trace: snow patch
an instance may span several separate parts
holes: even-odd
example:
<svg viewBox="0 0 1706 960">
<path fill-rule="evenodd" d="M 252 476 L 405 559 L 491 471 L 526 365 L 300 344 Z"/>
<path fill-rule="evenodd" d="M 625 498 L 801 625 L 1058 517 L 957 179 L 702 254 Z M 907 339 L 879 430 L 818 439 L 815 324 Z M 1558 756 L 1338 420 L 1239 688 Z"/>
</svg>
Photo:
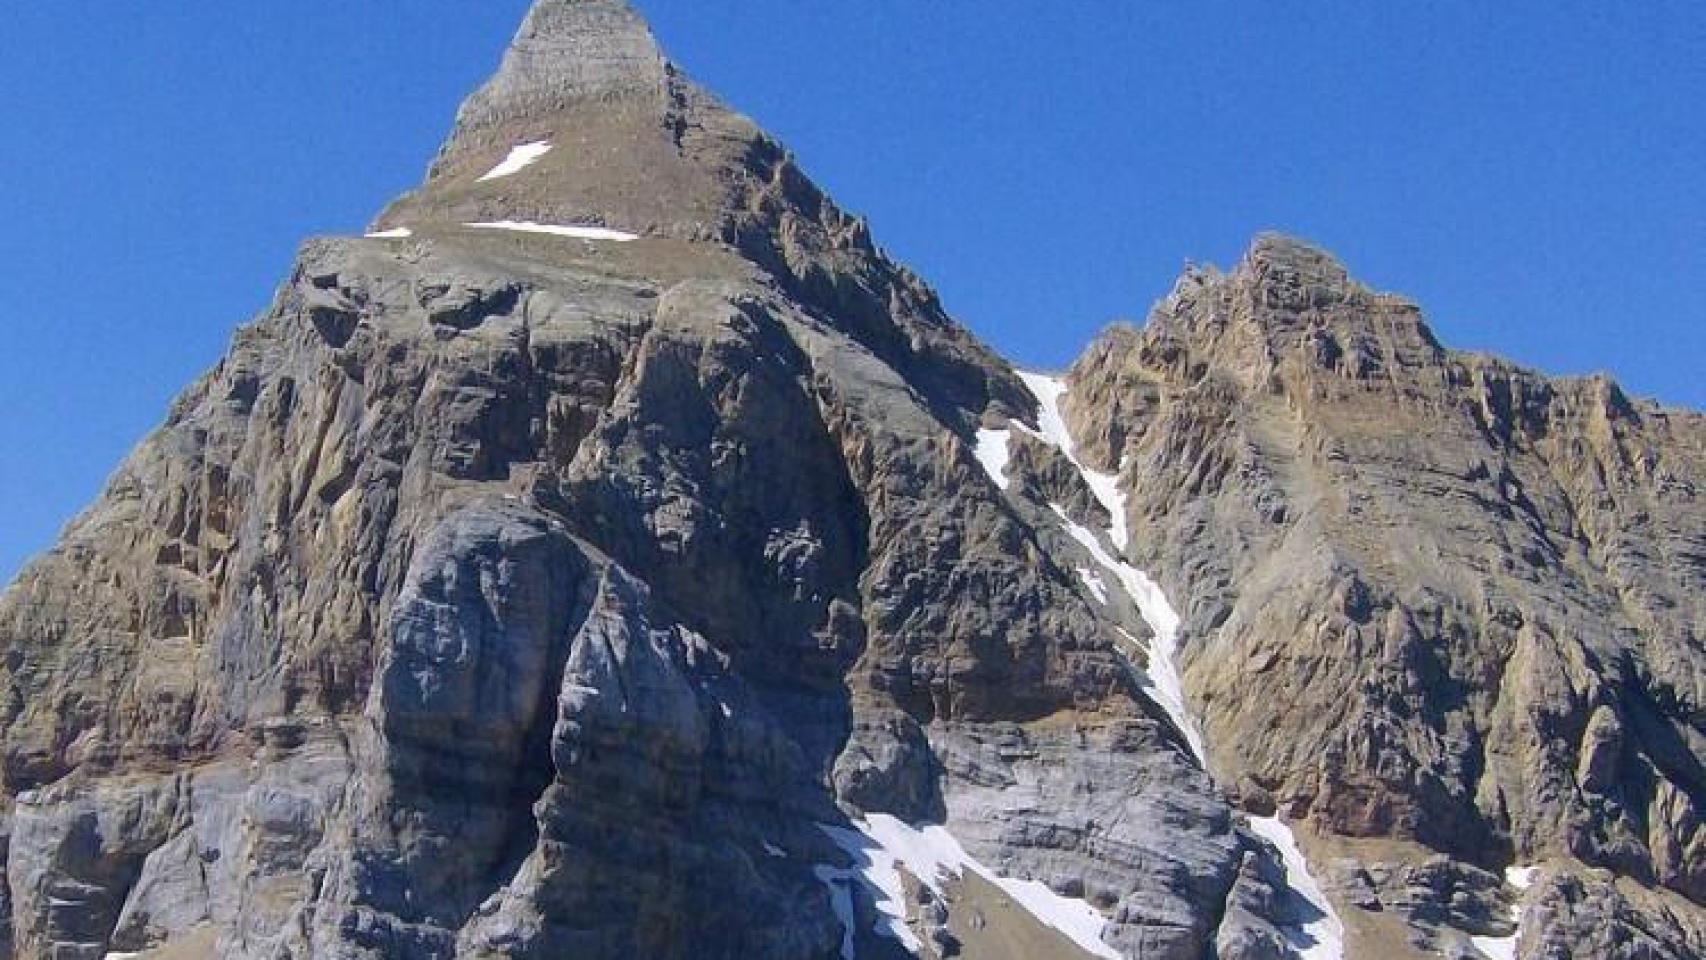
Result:
<svg viewBox="0 0 1706 960">
<path fill-rule="evenodd" d="M 1268 817 L 1249 817 L 1252 831 L 1272 843 L 1280 851 L 1288 886 L 1318 912 L 1318 918 L 1285 930 L 1301 960 L 1342 960 L 1344 953 L 1344 928 L 1324 893 L 1309 871 L 1308 864 L 1291 829 L 1276 816 Z"/>
<path fill-rule="evenodd" d="M 1517 947 L 1519 932 L 1508 937 L 1471 936 L 1470 940 L 1474 949 L 1490 960 L 1517 960 Z"/>
<path fill-rule="evenodd" d="M 1061 410 L 1061 401 L 1068 390 L 1063 379 L 1029 371 L 1015 371 L 1039 403 L 1038 426 L 1035 435 L 1057 447 L 1071 457 L 1074 443 Z"/>
<path fill-rule="evenodd" d="M 1005 475 L 1010 459 L 1011 430 L 998 430 L 982 429 L 977 432 L 975 455 L 1000 490 L 1007 490 L 1011 480 Z"/>
<path fill-rule="evenodd" d="M 374 239 L 406 239 L 413 236 L 411 229 L 406 227 L 398 227 L 387 230 L 367 233 L 364 237 Z"/>
<path fill-rule="evenodd" d="M 1510 866 L 1505 871 L 1505 882 L 1519 893 L 1518 901 L 1511 907 L 1510 918 L 1516 928 L 1509 937 L 1470 936 L 1471 942 L 1475 949 L 1491 960 L 1517 960 L 1517 947 L 1520 936 L 1523 908 L 1519 896 L 1530 888 L 1538 871 L 1538 867 L 1526 867 Z"/>
<path fill-rule="evenodd" d="M 1095 533 L 1070 519 L 1060 505 L 1051 505 L 1066 529 L 1124 589 L 1150 629 L 1151 637 L 1146 649 L 1148 683 L 1145 691 L 1161 706 L 1184 735 L 1198 764 L 1206 764 L 1206 749 L 1200 732 L 1189 714 L 1176 661 L 1180 618 L 1156 582 L 1107 549 Z M 1038 430 L 1029 432 L 1056 447 L 1078 471 L 1091 491 L 1111 518 L 1106 538 L 1122 553 L 1130 540 L 1126 520 L 1126 495 L 1118 488 L 1118 475 L 1098 472 L 1079 462 L 1060 406 L 1067 389 L 1062 379 L 1022 371 L 1018 374 L 1039 402 Z M 1106 603 L 1103 593 L 1096 598 Z"/>
<path fill-rule="evenodd" d="M 835 844 L 854 859 L 854 867 L 845 869 L 822 865 L 815 868 L 817 877 L 828 886 L 844 928 L 843 957 L 851 960 L 856 937 L 852 893 L 854 883 L 861 882 L 870 893 L 880 917 L 874 927 L 876 933 L 899 941 L 909 951 L 916 955 L 923 945 L 906 924 L 905 888 L 898 866 L 898 858 L 890 855 L 865 830 L 864 824 L 856 824 L 857 830 L 819 825 Z M 842 912 L 842 896 L 846 898 L 846 913 Z"/>
<path fill-rule="evenodd" d="M 1063 934 L 1087 953 L 1097 957 L 1119 960 L 1123 955 L 1102 941 L 1101 934 L 1107 923 L 1107 918 L 1086 902 L 1061 896 L 1041 882 L 999 878 L 995 883 L 1009 896 L 1040 921 Z"/>
<path fill-rule="evenodd" d="M 541 234 L 599 241 L 628 242 L 639 239 L 638 235 L 602 227 L 541 224 L 529 221 L 505 221 L 470 223 L 464 225 L 475 229 L 501 230 Z"/>
<path fill-rule="evenodd" d="M 1506 882 L 1519 892 L 1526 892 L 1532 885 L 1539 871 L 1539 867 L 1535 866 L 1520 867 L 1512 866 L 1506 869 L 1505 874 Z"/>
<path fill-rule="evenodd" d="M 766 854 L 774 858 L 786 858 L 788 855 L 785 850 L 767 840 L 761 840 L 762 847 Z"/>
<path fill-rule="evenodd" d="M 519 172 L 531 165 L 553 149 L 553 145 L 548 141 L 538 141 L 514 147 L 503 161 L 479 178 L 477 182 L 484 182 L 509 176 Z"/>
<path fill-rule="evenodd" d="M 1100 576 L 1088 568 L 1080 567 L 1076 571 L 1081 580 L 1099 603 L 1105 606 L 1108 602 L 1109 596 L 1106 584 Z"/>
<path fill-rule="evenodd" d="M 882 917 L 875 931 L 896 939 L 916 954 L 921 945 L 906 923 L 906 897 L 902 868 L 939 896 L 943 896 L 946 879 L 963 877 L 968 869 L 998 887 L 1038 921 L 1058 931 L 1091 955 L 1117 960 L 1120 954 L 1100 939 L 1108 919 L 1088 903 L 1058 894 L 1040 882 L 1001 877 L 968 854 L 944 826 L 913 827 L 889 815 L 873 815 L 854 824 L 855 829 L 823 825 L 819 827 L 856 862 L 852 871 L 818 866 L 818 877 L 832 887 L 832 896 L 840 896 L 834 885 L 842 883 L 842 876 L 857 872 L 869 890 Z M 850 900 L 843 920 L 845 931 L 843 958 L 851 957 L 852 924 Z"/>
</svg>

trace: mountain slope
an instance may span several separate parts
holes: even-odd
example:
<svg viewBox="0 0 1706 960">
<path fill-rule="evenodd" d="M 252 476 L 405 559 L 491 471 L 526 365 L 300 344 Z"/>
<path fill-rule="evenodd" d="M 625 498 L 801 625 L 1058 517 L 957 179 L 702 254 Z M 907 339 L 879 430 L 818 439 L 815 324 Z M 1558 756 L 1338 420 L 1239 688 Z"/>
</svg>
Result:
<svg viewBox="0 0 1706 960">
<path fill-rule="evenodd" d="M 866 813 L 893 813 L 913 822 L 977 816 L 965 846 L 996 877 L 1043 880 L 1071 899 L 1132 907 L 1107 924 L 1111 941 L 1204 949 L 1244 856 L 1256 848 L 1141 690 L 1141 677 L 1057 554 L 1073 545 L 1050 529 L 1037 533 L 987 481 L 963 438 L 986 412 L 1030 409 L 1024 385 L 810 184 L 775 143 L 678 76 L 625 5 L 553 0 L 535 7 L 496 79 L 470 101 L 426 185 L 382 215 L 372 238 L 312 241 L 270 308 L 123 467 L 99 502 L 7 592 L 0 614 L 8 708 L 4 754 L 11 834 L 8 883 L 17 955 L 96 955 L 207 936 L 220 956 L 825 956 L 893 950 L 855 860 L 831 831 Z M 1030 796 L 983 795 L 992 781 L 1036 778 Z M 552 149 L 495 177 L 516 146 L 543 141 Z M 1021 910 L 1012 939 L 1033 943 L 1049 925 Z M 1117 788 L 1086 802 L 1087 780 Z"/>
<path fill-rule="evenodd" d="M 1436 342 L 1411 303 L 1357 285 L 1331 257 L 1290 239 L 1267 237 L 1232 272 L 1198 271 L 1183 278 L 1141 331 L 1111 330 L 1074 367 L 1071 412 L 1096 462 L 1123 465 L 1135 553 L 1175 594 L 1189 596 L 1183 655 L 1191 701 L 1201 705 L 1217 775 L 1257 807 L 1272 803 L 1341 840 L 1318 848 L 1366 861 L 1331 877 L 1341 897 L 1377 899 L 1402 912 L 1414 865 L 1437 853 L 1456 861 L 1447 872 L 1546 864 L 1529 904 L 1563 899 L 1566 884 L 1607 885 L 1595 866 L 1655 889 L 1643 892 L 1690 920 L 1692 949 L 1699 949 L 1706 843 L 1699 816 L 1706 798 L 1706 699 L 1706 518 L 1697 490 L 1706 470 L 1706 417 L 1630 400 L 1607 378 L 1552 380 L 1496 359 L 1446 350 Z M 1366 864 L 1389 861 L 1413 866 L 1370 876 Z M 1484 880 L 1473 872 L 1443 882 L 1475 886 Z M 1595 915 L 1577 933 L 1611 922 Z"/>
<path fill-rule="evenodd" d="M 1280 957 L 1436 955 L 1509 936 L 1512 893 L 1492 870 L 1543 863 L 1522 911 L 1524 957 L 1591 942 L 1598 957 L 1686 956 L 1700 950 L 1701 542 L 1699 417 L 1633 406 L 1608 384 L 1564 384 L 1438 348 L 1408 306 L 1361 290 L 1318 251 L 1265 238 L 1233 273 L 1188 276 L 1142 332 L 1111 330 L 1063 380 L 1015 371 L 944 314 L 937 298 L 818 190 L 779 144 L 686 79 L 618 0 L 539 0 L 492 80 L 465 103 L 424 184 L 380 213 L 369 237 L 310 240 L 273 302 L 118 471 L 100 499 L 0 597 L 6 877 L 0 957 L 321 957 Z"/>
</svg>

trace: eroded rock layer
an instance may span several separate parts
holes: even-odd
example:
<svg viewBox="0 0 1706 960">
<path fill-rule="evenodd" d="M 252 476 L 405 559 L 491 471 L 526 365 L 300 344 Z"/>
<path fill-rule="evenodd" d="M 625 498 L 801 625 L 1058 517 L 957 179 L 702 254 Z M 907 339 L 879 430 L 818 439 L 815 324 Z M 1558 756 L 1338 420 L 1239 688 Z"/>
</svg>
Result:
<svg viewBox="0 0 1706 960">
<path fill-rule="evenodd" d="M 270 306 L 119 469 L 102 496 L 0 598 L 5 883 L 0 958 L 481 958 L 1222 957 L 1463 955 L 1690 957 L 1702 951 L 1703 560 L 1703 420 L 1627 399 L 1608 380 L 1558 381 L 1438 346 L 1410 304 L 1359 287 L 1324 253 L 1265 238 L 1232 273 L 1191 272 L 1141 331 L 1113 329 L 1074 367 L 1056 404 L 963 329 L 763 132 L 687 80 L 618 0 L 539 0 L 493 79 L 464 105 L 424 184 L 382 212 L 371 237 L 310 240 Z M 1169 686 L 1177 640 L 1186 697 Z"/>
<path fill-rule="evenodd" d="M 1262 237 L 1233 271 L 1191 270 L 1139 329 L 1111 329 L 1072 369 L 1069 410 L 1094 461 L 1120 473 L 1129 501 L 1134 557 L 1187 602 L 1183 652 L 1188 692 L 1205 723 L 1215 774 L 1251 807 L 1278 806 L 1332 839 L 1320 851 L 1367 862 L 1384 881 L 1347 862 L 1339 892 L 1419 921 L 1430 947 L 1452 927 L 1496 926 L 1443 911 L 1452 890 L 1471 890 L 1508 865 L 1553 864 L 1595 902 L 1623 901 L 1607 887 L 1611 875 L 1644 886 L 1658 909 L 1685 918 L 1658 948 L 1606 945 L 1596 956 L 1688 956 L 1702 944 L 1706 730 L 1706 511 L 1698 487 L 1706 477 L 1706 416 L 1630 399 L 1609 378 L 1551 379 L 1491 357 L 1449 351 L 1436 341 L 1413 303 L 1360 286 L 1326 253 L 1284 237 Z M 1571 933 L 1536 930 L 1524 948 L 1598 929 L 1608 916 L 1539 907 Z M 1435 890 L 1406 906 L 1398 884 Z M 1430 880 L 1414 873 L 1431 854 L 1444 856 Z"/>
</svg>

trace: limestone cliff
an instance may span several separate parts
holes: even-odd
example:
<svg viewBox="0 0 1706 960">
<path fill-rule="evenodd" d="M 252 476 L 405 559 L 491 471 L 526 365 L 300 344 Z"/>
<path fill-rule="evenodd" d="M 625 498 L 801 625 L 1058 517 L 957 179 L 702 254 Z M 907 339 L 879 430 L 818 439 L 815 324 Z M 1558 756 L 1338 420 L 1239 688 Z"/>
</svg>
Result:
<svg viewBox="0 0 1706 960">
<path fill-rule="evenodd" d="M 1437 345 L 1410 304 L 1362 289 L 1323 253 L 1265 238 L 1232 273 L 1191 273 L 1142 330 L 1110 330 L 1062 381 L 1017 372 L 946 315 L 934 294 L 813 185 L 782 146 L 684 77 L 620 0 L 538 0 L 493 79 L 465 103 L 424 184 L 380 213 L 369 237 L 309 240 L 272 302 L 116 473 L 101 497 L 0 596 L 0 771 L 5 855 L 0 958 L 577 958 L 1120 957 L 1243 960 L 1498 951 L 1519 905 L 1522 956 L 1687 957 L 1703 950 L 1703 618 L 1706 421 L 1625 398 L 1609 381 L 1558 381 Z M 1541 867 L 1522 898 L 1496 871 Z"/>
<path fill-rule="evenodd" d="M 1607 377 L 1554 380 L 1495 358 L 1449 351 L 1435 340 L 1414 303 L 1360 286 L 1326 253 L 1284 237 L 1262 237 L 1233 271 L 1190 271 L 1140 329 L 1109 330 L 1073 368 L 1068 406 L 1093 461 L 1122 474 L 1136 559 L 1187 603 L 1182 655 L 1190 698 L 1203 718 L 1216 775 L 1254 809 L 1274 805 L 1319 830 L 1338 895 L 1417 922 L 1409 933 L 1430 949 L 1452 946 L 1451 916 L 1404 886 L 1476 887 L 1482 871 L 1541 864 L 1547 876 L 1607 895 L 1613 883 L 1633 882 L 1691 933 L 1642 947 L 1648 924 L 1629 920 L 1597 956 L 1687 956 L 1700 949 L 1706 896 L 1706 770 L 1706 504 L 1706 416 L 1630 399 Z M 1555 909 L 1551 887 L 1524 901 L 1572 932 L 1525 926 L 1524 956 L 1622 920 Z"/>
</svg>

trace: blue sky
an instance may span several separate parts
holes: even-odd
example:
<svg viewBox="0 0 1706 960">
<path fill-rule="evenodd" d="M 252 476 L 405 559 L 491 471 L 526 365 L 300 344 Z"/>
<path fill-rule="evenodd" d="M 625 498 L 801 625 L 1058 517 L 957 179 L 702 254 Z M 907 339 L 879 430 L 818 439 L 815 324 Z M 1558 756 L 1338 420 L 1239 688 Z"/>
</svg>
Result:
<svg viewBox="0 0 1706 960">
<path fill-rule="evenodd" d="M 1418 298 L 1443 339 L 1560 372 L 1612 371 L 1634 392 L 1705 407 L 1706 296 L 1706 5 L 1695 1 L 1376 4 L 1338 0 L 1189 4 L 1112 0 L 956 3 L 648 0 L 642 4 L 667 48 L 690 72 L 784 139 L 845 206 L 870 215 L 879 242 L 936 284 L 956 316 L 1021 364 L 1061 366 L 1109 319 L 1140 319 L 1186 261 L 1231 262 L 1257 230 L 1282 229 L 1325 243 L 1369 283 Z M 152 4 L 59 0 L 9 9 L 1 37 L 0 269 L 0 581 L 50 541 L 189 380 L 217 360 L 232 329 L 263 307 L 304 235 L 357 231 L 386 200 L 418 180 L 462 96 L 490 71 L 526 0 Z"/>
</svg>

